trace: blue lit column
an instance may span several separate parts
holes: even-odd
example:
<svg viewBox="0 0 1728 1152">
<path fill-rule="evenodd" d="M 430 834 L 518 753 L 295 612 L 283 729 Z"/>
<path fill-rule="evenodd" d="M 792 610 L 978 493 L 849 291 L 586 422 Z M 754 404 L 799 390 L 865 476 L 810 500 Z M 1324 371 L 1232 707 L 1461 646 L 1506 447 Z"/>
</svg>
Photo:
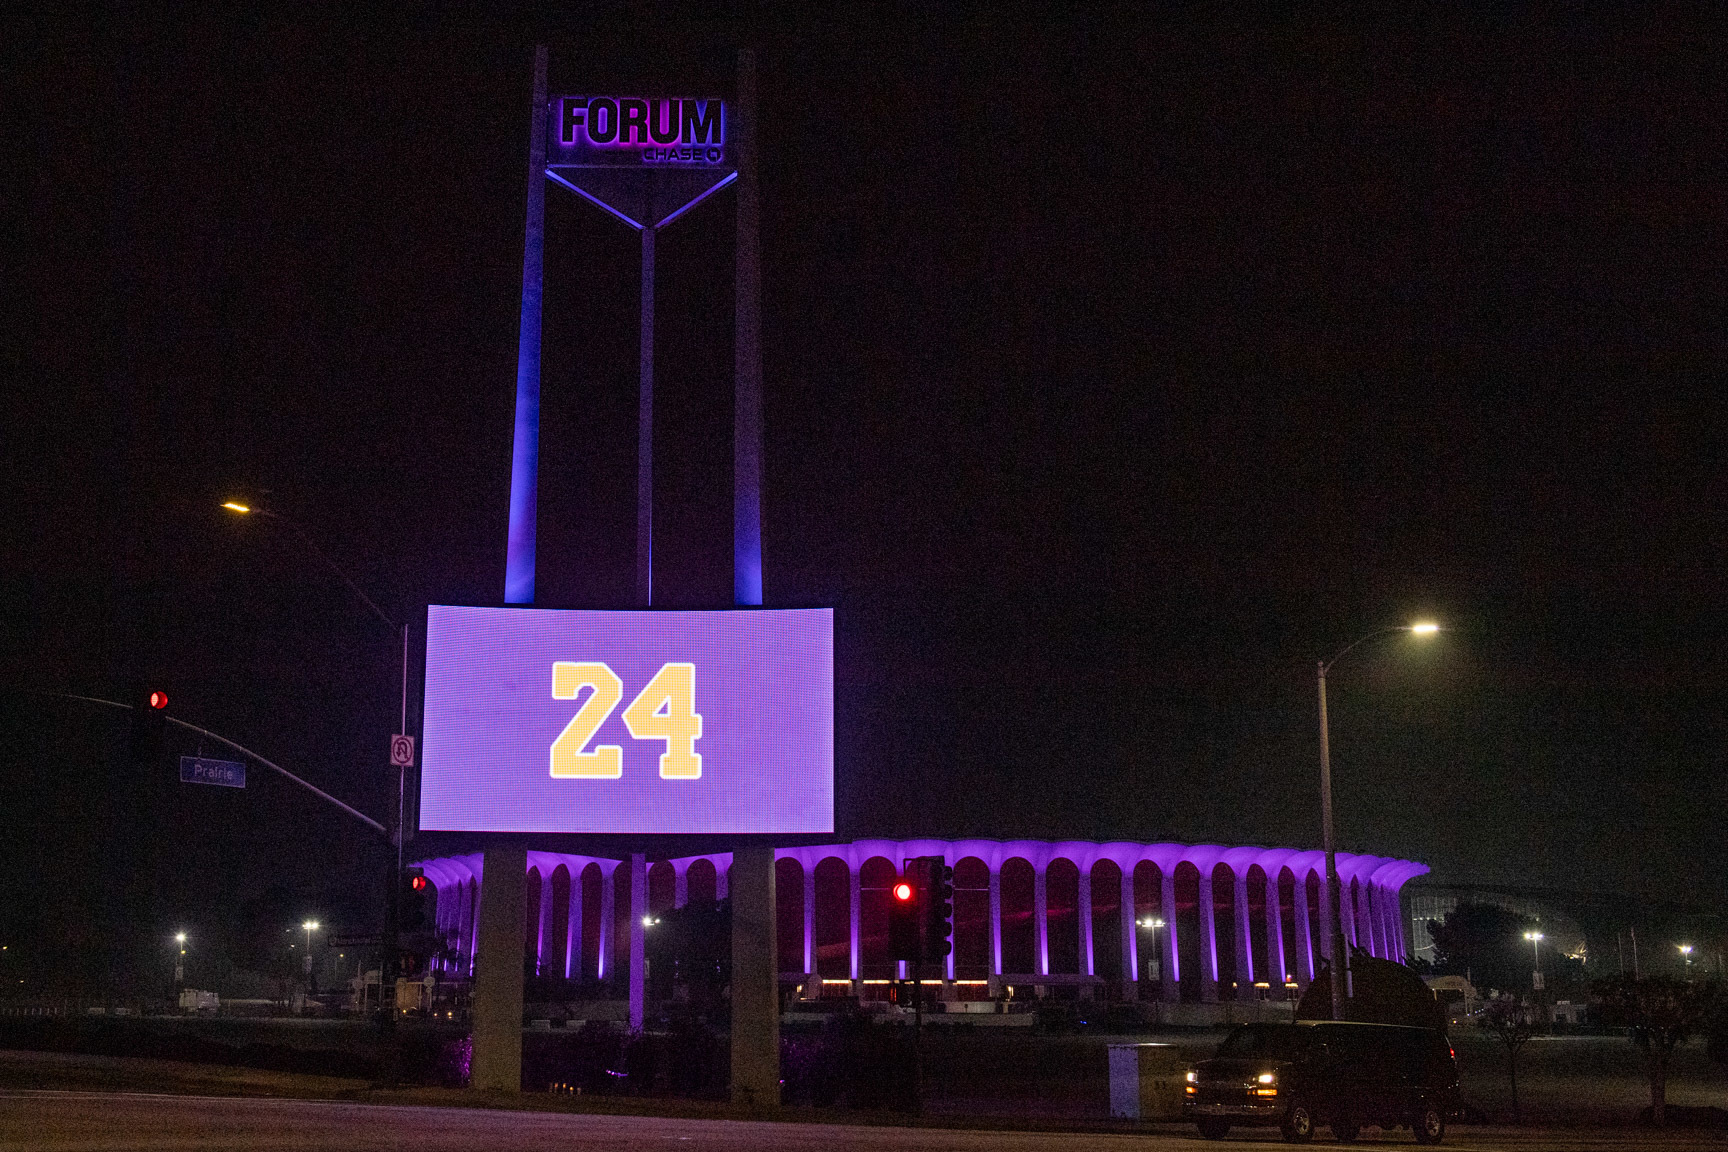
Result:
<svg viewBox="0 0 1728 1152">
<path fill-rule="evenodd" d="M 735 455 L 734 558 L 735 604 L 760 606 L 763 602 L 763 585 L 760 514 L 763 442 L 760 294 L 759 197 L 756 167 L 757 137 L 755 59 L 750 49 L 739 52 L 738 104 L 730 130 L 736 143 L 738 168 L 735 285 Z"/>
<path fill-rule="evenodd" d="M 532 604 L 535 590 L 535 556 L 543 271 L 547 81 L 547 53 L 544 46 L 538 46 L 535 56 L 521 309 L 504 600 L 511 604 Z"/>
</svg>

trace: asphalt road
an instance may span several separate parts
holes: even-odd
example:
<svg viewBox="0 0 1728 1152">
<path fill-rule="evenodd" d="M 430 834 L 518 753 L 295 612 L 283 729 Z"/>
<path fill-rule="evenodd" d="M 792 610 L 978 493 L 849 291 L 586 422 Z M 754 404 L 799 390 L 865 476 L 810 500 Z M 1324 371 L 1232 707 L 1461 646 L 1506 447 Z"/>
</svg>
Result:
<svg viewBox="0 0 1728 1152">
<path fill-rule="evenodd" d="M 238 1150 L 458 1152 L 669 1152 L 675 1150 L 741 1152 L 1048 1152 L 1215 1151 L 1230 1147 L 1284 1147 L 1275 1140 L 1232 1139 L 1220 1144 L 1173 1133 L 1136 1135 L 1003 1132 L 558 1114 L 461 1108 L 407 1107 L 306 1100 L 61 1092 L 0 1092 L 0 1150 L 42 1152 L 158 1152 Z M 1644 1134 L 1622 1129 L 1594 1132 L 1477 1130 L 1448 1133 L 1447 1146 L 1527 1152 L 1641 1148 L 1666 1149 L 1728 1148 L 1728 1139 L 1714 1133 Z M 1407 1132 L 1360 1142 L 1365 1147 L 1415 1146 Z"/>
</svg>

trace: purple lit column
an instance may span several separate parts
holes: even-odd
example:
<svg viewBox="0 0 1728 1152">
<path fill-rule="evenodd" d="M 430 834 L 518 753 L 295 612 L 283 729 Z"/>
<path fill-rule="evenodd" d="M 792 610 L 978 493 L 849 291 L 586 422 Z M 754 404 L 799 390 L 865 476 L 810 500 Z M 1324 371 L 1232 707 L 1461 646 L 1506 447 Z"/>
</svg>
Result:
<svg viewBox="0 0 1728 1152">
<path fill-rule="evenodd" d="M 1316 970 L 1313 933 L 1308 898 L 1307 873 L 1297 877 L 1294 887 L 1295 907 L 1294 920 L 1299 962 L 1298 977 L 1305 986 L 1313 982 Z"/>
<path fill-rule="evenodd" d="M 616 863 L 609 870 L 603 863 L 601 879 L 601 904 L 596 978 L 604 980 L 610 978 L 614 967 L 612 953 L 615 930 L 615 883 Z"/>
<path fill-rule="evenodd" d="M 537 976 L 544 975 L 543 963 L 546 936 L 551 924 L 553 905 L 553 884 L 549 874 L 543 873 L 537 917 L 535 972 Z"/>
<path fill-rule="evenodd" d="M 565 953 L 565 970 L 564 975 L 566 979 L 580 979 L 582 975 L 581 965 L 582 925 L 582 892 L 581 871 L 584 865 L 572 860 L 571 881 L 569 885 Z"/>
<path fill-rule="evenodd" d="M 861 895 L 859 868 L 848 859 L 850 946 L 849 975 L 853 983 L 853 994 L 861 994 Z"/>
<path fill-rule="evenodd" d="M 1137 942 L 1137 909 L 1134 884 L 1134 865 L 1123 866 L 1120 873 L 1120 943 L 1126 995 L 1130 998 L 1137 998 L 1139 976 Z"/>
<path fill-rule="evenodd" d="M 1247 868 L 1237 868 L 1233 871 L 1233 908 L 1235 927 L 1235 947 L 1236 983 L 1242 996 L 1247 996 L 1255 981 L 1255 968 L 1252 950 L 1251 914 L 1247 873 Z"/>
<path fill-rule="evenodd" d="M 803 869 L 803 946 L 804 970 L 808 976 L 815 978 L 817 970 L 814 937 L 814 926 L 816 905 L 815 866 L 811 865 Z"/>
<path fill-rule="evenodd" d="M 1165 922 L 1161 963 L 1160 995 L 1165 1002 L 1176 1003 L 1180 997 L 1179 943 L 1177 933 L 1177 904 L 1175 894 L 1173 870 L 1161 867 L 1160 900 L 1162 916 Z"/>
<path fill-rule="evenodd" d="M 547 95 L 547 52 L 545 46 L 536 46 L 531 116 L 525 239 L 519 333 L 519 344 L 504 599 L 508 604 L 528 604 L 534 601 L 542 305 Z"/>
<path fill-rule="evenodd" d="M 1003 975 L 1002 921 L 1000 872 L 996 866 L 991 866 L 989 873 L 989 928 L 991 944 L 991 974 L 993 978 Z"/>
<path fill-rule="evenodd" d="M 1077 914 L 1081 955 L 1081 970 L 1083 975 L 1095 976 L 1095 967 L 1090 874 L 1090 867 L 1079 870 L 1077 897 Z"/>
<path fill-rule="evenodd" d="M 1202 979 L 1201 996 L 1202 1002 L 1216 1002 L 1219 998 L 1219 983 L 1220 979 L 1217 952 L 1214 885 L 1212 875 L 1202 873 L 1198 887 L 1198 907 L 1201 938 Z"/>
<path fill-rule="evenodd" d="M 1038 975 L 1047 975 L 1049 971 L 1047 903 L 1047 864 L 1041 864 L 1036 868 L 1034 882 L 1034 896 L 1035 958 Z"/>
<path fill-rule="evenodd" d="M 1276 986 L 1282 986 L 1290 970 L 1287 966 L 1282 930 L 1281 901 L 1277 869 L 1271 869 L 1265 877 L 1265 908 L 1267 935 L 1267 979 Z"/>
</svg>

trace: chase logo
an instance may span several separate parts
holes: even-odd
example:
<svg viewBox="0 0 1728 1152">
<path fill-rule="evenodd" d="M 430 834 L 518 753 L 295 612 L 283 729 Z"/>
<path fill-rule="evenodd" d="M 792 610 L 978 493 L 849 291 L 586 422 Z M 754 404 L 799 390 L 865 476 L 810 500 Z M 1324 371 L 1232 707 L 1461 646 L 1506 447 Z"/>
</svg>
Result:
<svg viewBox="0 0 1728 1152">
<path fill-rule="evenodd" d="M 554 99 L 552 111 L 553 151 L 579 155 L 590 150 L 639 149 L 639 163 L 717 165 L 725 163 L 725 104 L 719 99 L 648 98 L 601 96 L 561 96 Z M 608 157 L 599 163 L 616 164 L 616 158 Z"/>
</svg>

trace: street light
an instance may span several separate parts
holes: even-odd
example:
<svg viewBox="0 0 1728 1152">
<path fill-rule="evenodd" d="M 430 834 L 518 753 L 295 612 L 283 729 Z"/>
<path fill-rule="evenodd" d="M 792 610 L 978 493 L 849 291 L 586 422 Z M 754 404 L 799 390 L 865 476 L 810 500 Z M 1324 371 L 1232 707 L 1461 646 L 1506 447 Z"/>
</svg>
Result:
<svg viewBox="0 0 1728 1152">
<path fill-rule="evenodd" d="M 409 663 L 407 622 L 397 624 L 337 565 L 319 549 L 310 536 L 295 522 L 275 512 L 231 499 L 222 503 L 221 507 L 238 515 L 259 515 L 282 524 L 294 533 L 320 561 L 336 574 L 387 627 L 401 630 L 401 734 L 407 734 L 407 699 Z M 398 801 L 393 839 L 395 850 L 394 870 L 386 889 L 386 915 L 384 947 L 381 976 L 391 977 L 399 950 L 399 935 L 397 909 L 403 874 L 406 808 L 406 763 L 398 766 Z M 394 1026 L 393 1014 L 384 1014 L 381 1018 L 386 1029 Z"/>
<path fill-rule="evenodd" d="M 1162 981 L 1162 959 L 1157 949 L 1158 929 L 1165 927 L 1165 921 L 1158 917 L 1148 917 L 1137 921 L 1138 926 L 1150 930 L 1151 934 L 1151 954 L 1149 958 L 1148 971 L 1150 980 L 1151 962 L 1157 962 L 1158 980 Z"/>
<path fill-rule="evenodd" d="M 184 984 L 184 968 L 187 951 L 186 945 L 188 938 L 186 931 L 176 932 L 174 939 L 177 950 L 174 965 L 174 979 L 177 987 Z"/>
<path fill-rule="evenodd" d="M 1543 985 L 1539 957 L 1540 942 L 1546 937 L 1539 931 L 1524 932 L 1524 938 L 1533 944 L 1533 989 L 1541 992 Z"/>
<path fill-rule="evenodd" d="M 320 928 L 319 922 L 315 920 L 307 920 L 300 926 L 305 930 L 307 938 L 307 949 L 304 961 L 304 969 L 309 981 L 311 976 L 313 963 L 312 950 L 312 934 Z"/>
<path fill-rule="evenodd" d="M 1687 975 L 1689 976 L 1694 948 L 1692 944 L 1682 944 L 1677 946 L 1677 950 L 1683 957 Z"/>
<path fill-rule="evenodd" d="M 1409 625 L 1384 628 L 1363 636 L 1342 648 L 1331 659 L 1317 662 L 1317 683 L 1321 770 L 1321 802 L 1328 891 L 1322 906 L 1322 935 L 1330 940 L 1331 962 L 1329 966 L 1333 1020 L 1344 1019 L 1345 984 L 1344 967 L 1346 963 L 1341 919 L 1340 886 L 1336 863 L 1326 687 L 1328 673 L 1332 666 L 1357 647 L 1372 640 L 1397 633 L 1431 637 L 1440 630 L 1437 623 L 1420 621 Z"/>
</svg>

